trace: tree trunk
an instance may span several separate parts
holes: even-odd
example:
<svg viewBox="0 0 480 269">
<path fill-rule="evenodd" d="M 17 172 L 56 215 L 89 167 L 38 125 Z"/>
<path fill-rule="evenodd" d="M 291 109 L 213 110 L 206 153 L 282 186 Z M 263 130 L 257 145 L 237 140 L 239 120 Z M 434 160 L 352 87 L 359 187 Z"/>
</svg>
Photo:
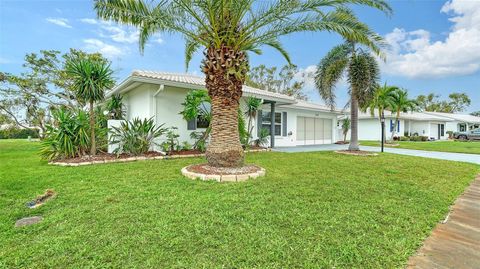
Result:
<svg viewBox="0 0 480 269">
<path fill-rule="evenodd" d="M 361 149 L 359 149 L 358 132 L 358 99 L 356 98 L 356 94 L 355 89 L 352 89 L 351 92 L 351 137 L 349 146 L 348 150 L 353 151 L 357 151 Z"/>
<path fill-rule="evenodd" d="M 237 52 L 225 46 L 218 49 L 211 47 L 206 50 L 203 65 L 203 70 L 206 75 L 206 85 L 211 101 L 211 111 L 212 115 L 211 124 L 211 133 L 210 142 L 206 151 L 206 158 L 209 165 L 217 167 L 241 167 L 244 163 L 244 152 L 240 140 L 238 125 L 238 116 L 239 102 L 242 95 L 242 86 L 244 81 L 247 68 L 246 58 L 244 52 Z"/>
<path fill-rule="evenodd" d="M 90 136 L 91 144 L 90 155 L 95 156 L 96 154 L 95 132 L 95 121 L 94 104 L 93 100 L 90 100 Z"/>
</svg>

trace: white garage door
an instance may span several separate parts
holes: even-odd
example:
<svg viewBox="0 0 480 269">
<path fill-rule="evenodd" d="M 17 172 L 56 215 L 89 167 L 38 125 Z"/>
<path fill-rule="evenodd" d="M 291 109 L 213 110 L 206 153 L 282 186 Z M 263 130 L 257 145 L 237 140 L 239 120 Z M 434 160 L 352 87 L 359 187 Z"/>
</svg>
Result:
<svg viewBox="0 0 480 269">
<path fill-rule="evenodd" d="M 330 119 L 307 117 L 297 116 L 297 136 L 296 134 L 297 141 L 297 145 L 329 144 L 333 143 L 332 142 L 332 120 Z"/>
</svg>

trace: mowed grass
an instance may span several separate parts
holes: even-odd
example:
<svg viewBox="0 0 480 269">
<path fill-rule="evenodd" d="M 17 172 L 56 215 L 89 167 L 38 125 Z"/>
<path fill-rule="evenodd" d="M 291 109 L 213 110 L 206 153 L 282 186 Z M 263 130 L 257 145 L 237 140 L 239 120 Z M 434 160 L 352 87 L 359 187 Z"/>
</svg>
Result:
<svg viewBox="0 0 480 269">
<path fill-rule="evenodd" d="M 76 167 L 49 166 L 37 156 L 38 144 L 19 141 L 0 141 L 0 268 L 300 268 L 403 268 L 409 256 L 413 254 L 433 228 L 448 213 L 448 208 L 480 171 L 480 167 L 470 164 L 386 154 L 375 157 L 362 157 L 341 155 L 329 152 L 293 153 L 253 153 L 247 155 L 247 161 L 267 168 L 267 177 L 242 183 L 223 184 L 190 180 L 182 177 L 178 171 L 187 164 L 202 162 L 200 158 L 194 159 L 161 160 Z M 37 209 L 27 209 L 24 204 L 48 188 L 54 188 L 59 196 Z M 40 215 L 45 218 L 40 224 L 14 229 L 14 222 L 21 217 Z"/>
<path fill-rule="evenodd" d="M 461 153 L 480 154 L 480 141 L 455 141 L 450 140 L 446 141 L 426 141 L 422 142 L 404 141 L 395 141 L 396 144 L 399 144 L 399 146 L 395 146 L 395 148 L 401 148 L 410 149 L 431 151 L 448 152 Z M 366 146 L 379 146 L 381 145 L 379 141 L 361 141 L 360 144 Z M 385 146 L 389 146 L 387 143 Z"/>
</svg>

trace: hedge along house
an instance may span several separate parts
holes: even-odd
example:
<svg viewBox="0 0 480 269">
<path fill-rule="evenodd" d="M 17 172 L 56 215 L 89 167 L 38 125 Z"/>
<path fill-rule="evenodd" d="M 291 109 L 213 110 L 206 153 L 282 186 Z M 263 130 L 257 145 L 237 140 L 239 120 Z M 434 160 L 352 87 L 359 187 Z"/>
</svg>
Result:
<svg viewBox="0 0 480 269">
<path fill-rule="evenodd" d="M 178 127 L 179 142 L 186 141 L 193 144 L 190 134 L 194 131 L 203 131 L 206 127 L 205 122 L 200 119 L 187 122 L 180 113 L 183 109 L 182 105 L 188 92 L 192 90 L 205 90 L 205 81 L 203 77 L 185 74 L 136 70 L 111 91 L 107 93 L 107 97 L 117 94 L 122 95 L 126 111 L 126 121 L 135 118 L 153 118 L 157 125 L 164 124 L 164 127 Z M 330 144 L 337 141 L 335 127 L 337 123 L 337 118 L 340 112 L 318 104 L 297 100 L 290 96 L 249 87 L 244 85 L 240 107 L 245 108 L 245 98 L 251 96 L 261 99 L 263 103 L 257 114 L 257 118 L 252 120 L 254 126 L 252 134 L 254 140 L 262 128 L 268 129 L 269 135 L 269 147 L 276 147 L 319 144 Z M 109 120 L 109 127 L 119 125 L 121 121 Z M 110 146 L 109 151 L 114 150 Z"/>
<path fill-rule="evenodd" d="M 421 112 L 401 112 L 398 121 L 395 133 L 395 136 L 413 135 L 426 136 L 430 139 L 435 140 L 443 140 L 448 139 L 447 131 L 446 127 L 448 123 L 452 121 L 451 119 Z M 378 111 L 372 116 L 369 110 L 365 113 L 360 113 L 358 126 L 359 130 L 359 140 L 381 140 L 381 126 Z M 395 114 L 389 111 L 385 111 L 385 128 L 386 138 L 389 140 L 395 127 Z M 339 118 L 339 124 L 341 127 L 341 121 L 346 117 L 342 115 Z M 346 135 L 349 137 L 350 133 Z"/>
</svg>

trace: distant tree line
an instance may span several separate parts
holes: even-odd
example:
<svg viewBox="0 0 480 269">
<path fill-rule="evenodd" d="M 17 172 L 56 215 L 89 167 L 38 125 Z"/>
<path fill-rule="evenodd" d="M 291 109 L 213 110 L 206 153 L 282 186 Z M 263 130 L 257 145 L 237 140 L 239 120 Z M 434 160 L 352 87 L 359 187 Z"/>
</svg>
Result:
<svg viewBox="0 0 480 269">
<path fill-rule="evenodd" d="M 448 95 L 448 100 L 440 100 L 440 95 L 435 94 L 431 93 L 427 95 L 421 95 L 417 96 L 416 100 L 418 107 L 421 111 L 439 112 L 454 113 L 461 112 L 465 111 L 467 107 L 471 104 L 471 100 L 466 93 L 452 93 Z"/>
</svg>

